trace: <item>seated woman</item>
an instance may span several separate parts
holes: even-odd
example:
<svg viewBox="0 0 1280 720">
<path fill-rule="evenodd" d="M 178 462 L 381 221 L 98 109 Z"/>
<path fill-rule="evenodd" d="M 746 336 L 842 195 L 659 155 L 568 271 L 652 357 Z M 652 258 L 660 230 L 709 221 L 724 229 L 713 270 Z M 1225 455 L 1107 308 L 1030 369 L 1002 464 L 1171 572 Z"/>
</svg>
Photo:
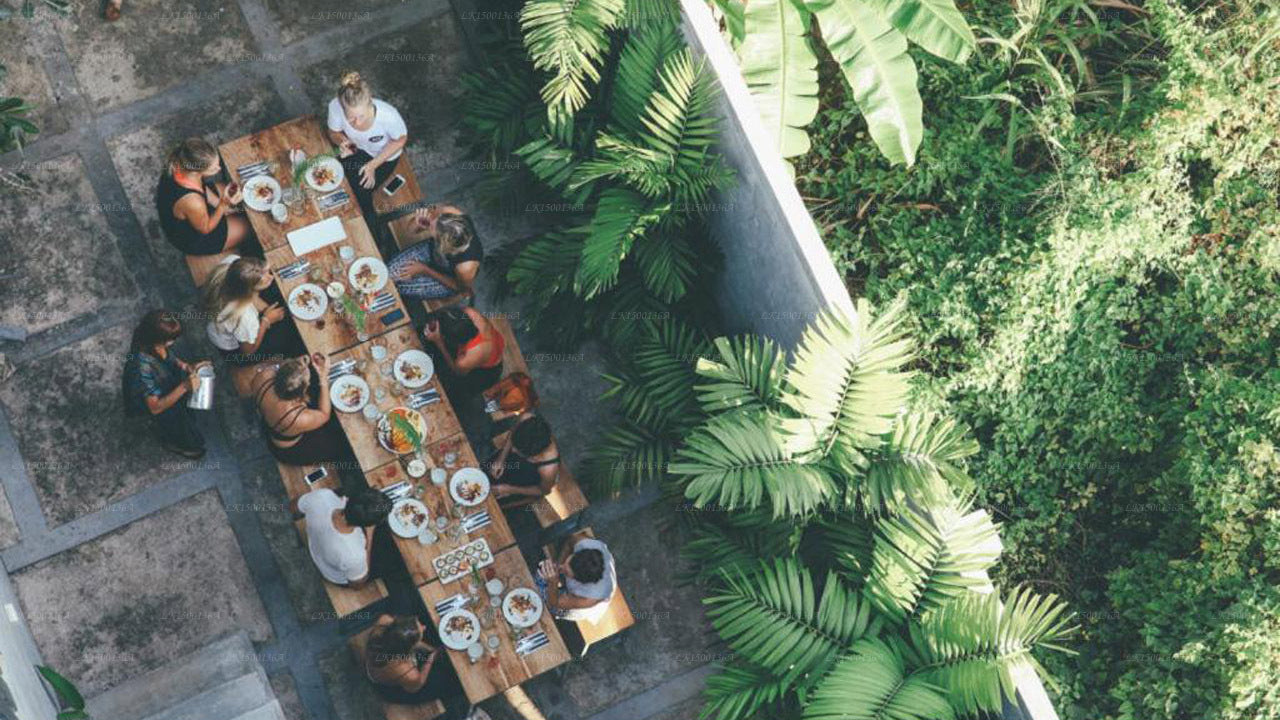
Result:
<svg viewBox="0 0 1280 720">
<path fill-rule="evenodd" d="M 385 521 L 392 508 L 392 501 L 381 492 L 366 487 L 345 498 L 328 488 L 317 488 L 302 495 L 291 504 L 294 514 L 301 513 L 304 519 L 309 552 L 318 570 L 325 580 L 333 584 L 359 588 L 374 578 L 387 578 L 390 574 L 407 576 Z"/>
<path fill-rule="evenodd" d="M 126 413 L 131 416 L 145 416 L 149 418 L 151 431 L 166 450 L 191 459 L 200 459 L 206 452 L 203 437 L 196 427 L 193 414 L 184 401 L 188 393 L 194 392 L 199 382 L 195 375 L 196 367 L 183 361 L 172 352 L 172 346 L 182 332 L 181 323 L 173 313 L 163 310 L 153 310 L 144 315 L 133 334 L 128 358 L 125 364 L 122 384 Z"/>
<path fill-rule="evenodd" d="M 393 257 L 387 265 L 402 297 L 420 300 L 438 300 L 452 298 L 456 301 L 474 297 L 474 283 L 483 259 L 483 248 L 470 218 L 455 206 L 433 206 L 417 210 L 414 223 L 426 231 L 426 239 L 404 250 Z"/>
<path fill-rule="evenodd" d="M 468 706 L 461 683 L 442 649 L 433 624 L 413 616 L 395 616 L 383 614 L 376 621 L 370 634 L 363 661 L 365 672 L 377 693 L 384 701 L 395 704 L 414 705 L 436 700 L 443 702 L 448 710 L 446 717 L 461 718 L 466 714 Z M 477 720 L 483 716 L 473 712 L 469 717 Z"/>
<path fill-rule="evenodd" d="M 155 203 L 161 226 L 168 241 L 187 255 L 214 255 L 237 248 L 254 235 L 244 215 L 230 214 L 243 198 L 240 190 L 229 185 L 212 181 L 222 172 L 221 161 L 214 147 L 202 138 L 195 137 L 184 140 L 171 151 L 155 194 Z"/>
<path fill-rule="evenodd" d="M 209 340 L 222 352 L 227 363 L 234 366 L 246 366 L 299 354 L 303 348 L 301 339 L 280 302 L 278 290 L 274 287 L 272 273 L 263 259 L 229 255 L 212 271 L 202 291 L 202 305 L 212 318 L 206 327 Z"/>
<path fill-rule="evenodd" d="M 406 124 L 397 110 L 388 103 L 373 98 L 369 87 L 357 72 L 347 72 L 342 76 L 337 96 L 328 104 L 327 123 L 330 140 L 338 147 L 342 163 L 359 205 L 366 217 L 373 217 L 372 192 L 389 178 L 408 140 Z"/>
<path fill-rule="evenodd" d="M 561 463 L 557 446 L 546 421 L 538 415 L 526 415 L 519 419 L 489 467 L 489 475 L 494 480 L 493 491 L 498 498 L 503 498 L 502 507 L 516 507 L 529 504 L 546 495 L 553 489 L 560 473 Z"/>
<path fill-rule="evenodd" d="M 502 376 L 505 340 L 495 326 L 479 312 L 471 308 L 447 307 L 430 314 L 423 335 L 435 360 L 436 367 L 451 399 L 456 403 L 482 392 L 498 382 Z"/>
<path fill-rule="evenodd" d="M 269 440 L 269 448 L 273 456 L 282 463 L 299 466 L 316 464 L 348 457 L 351 453 L 344 434 L 333 416 L 329 391 L 328 356 L 318 353 L 309 357 L 303 356 L 285 361 L 273 370 L 263 370 L 254 396 Z"/>
</svg>

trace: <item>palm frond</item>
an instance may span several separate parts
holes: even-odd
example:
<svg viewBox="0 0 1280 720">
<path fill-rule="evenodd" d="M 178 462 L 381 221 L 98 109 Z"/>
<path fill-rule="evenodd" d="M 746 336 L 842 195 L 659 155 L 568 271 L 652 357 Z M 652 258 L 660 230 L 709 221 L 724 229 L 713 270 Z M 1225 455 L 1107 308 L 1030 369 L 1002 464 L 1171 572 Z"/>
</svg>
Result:
<svg viewBox="0 0 1280 720">
<path fill-rule="evenodd" d="M 758 412 L 739 412 L 716 416 L 689 435 L 670 468 L 671 474 L 681 477 L 686 484 L 685 494 L 699 506 L 714 505 L 725 508 L 758 508 L 768 502 L 775 517 L 808 515 L 821 507 L 836 491 L 835 482 L 825 466 L 791 455 L 776 428 L 776 420 Z"/>
<path fill-rule="evenodd" d="M 966 513 L 956 508 L 936 507 L 926 511 L 912 509 L 877 523 L 871 569 L 866 589 L 873 602 L 890 617 L 900 621 L 943 606 L 959 597 L 978 591 L 991 591 L 987 571 L 999 558 L 1001 545 L 996 526 L 985 511 L 979 510 Z"/>
<path fill-rule="evenodd" d="M 624 10 L 625 0 L 527 0 L 521 12 L 521 25 L 525 43 L 535 68 L 549 72 L 552 76 L 542 89 L 541 95 L 553 124 L 564 122 L 585 105 L 589 97 L 588 82 L 594 83 L 600 81 L 600 67 L 609 46 L 609 31 L 617 26 Z"/>
<path fill-rule="evenodd" d="M 708 381 L 696 387 L 703 409 L 709 413 L 728 410 L 749 410 L 772 411 L 779 408 L 786 368 L 784 355 L 770 338 L 759 336 L 740 336 L 732 338 L 718 338 L 713 342 L 717 357 L 701 359 L 697 366 L 697 374 Z"/>
<path fill-rule="evenodd" d="M 788 684 L 760 665 L 744 662 L 734 662 L 721 667 L 714 675 L 707 678 L 704 696 L 706 702 L 699 716 L 700 720 L 742 720 L 753 717 L 762 709 L 780 701 L 788 692 Z"/>
<path fill-rule="evenodd" d="M 684 45 L 674 23 L 657 22 L 645 24 L 630 34 L 619 56 L 609 115 L 609 123 L 621 133 L 636 137 L 645 131 L 640 121 L 652 94 L 660 87 L 662 70 L 670 57 L 680 52 Z M 660 5 L 669 0 L 648 0 Z"/>
<path fill-rule="evenodd" d="M 920 665 L 917 675 L 945 689 L 952 704 L 964 713 L 999 712 L 1004 700 L 1014 701 L 1018 678 L 1026 672 L 1045 672 L 1031 652 L 1040 648 L 1063 652 L 1071 652 L 1058 643 L 1075 632 L 1072 616 L 1055 595 L 1040 596 L 1025 588 L 1018 589 L 1004 602 L 995 594 L 969 594 L 926 615 L 910 628 L 911 646 Z"/>
<path fill-rule="evenodd" d="M 908 390 L 908 375 L 898 370 L 911 359 L 911 343 L 906 334 L 903 302 L 896 302 L 878 316 L 873 316 L 870 304 L 860 299 L 853 319 L 837 311 L 824 311 L 805 331 L 787 374 L 788 390 L 782 398 L 798 417 L 785 423 L 792 451 L 797 453 L 814 452 L 830 457 L 847 474 L 858 473 L 863 460 L 858 450 L 878 447 L 905 401 Z"/>
<path fill-rule="evenodd" d="M 585 299 L 590 299 L 610 289 L 616 282 L 621 264 L 638 238 L 660 221 L 669 208 L 647 200 L 642 196 L 623 187 L 611 187 L 602 193 L 590 223 L 575 280 L 575 291 Z"/>
<path fill-rule="evenodd" d="M 904 511 L 908 501 L 925 506 L 948 505 L 955 493 L 963 494 L 971 488 L 972 482 L 957 463 L 978 451 L 978 444 L 953 420 L 929 413 L 911 412 L 899 417 L 882 447 L 869 456 L 870 463 L 862 486 L 866 507 L 872 512 L 886 511 L 895 513 Z"/>
<path fill-rule="evenodd" d="M 538 133 L 545 124 L 545 118 L 534 78 L 527 64 L 515 63 L 488 68 L 463 75 L 461 82 L 464 89 L 464 122 L 472 134 L 481 141 L 491 159 L 504 160 Z"/>
<path fill-rule="evenodd" d="M 604 375 L 611 386 L 603 396 L 616 400 L 627 417 L 633 421 L 659 432 L 670 431 L 680 435 L 702 420 L 693 387 L 696 377 L 694 368 L 699 358 L 709 350 L 709 343 L 700 331 L 678 320 L 668 319 L 659 321 L 619 318 L 617 322 L 639 322 L 646 330 L 629 349 L 630 354 L 616 373 Z"/>
<path fill-rule="evenodd" d="M 804 720 L 951 720 L 955 715 L 941 689 L 920 676 L 907 673 L 903 656 L 900 650 L 879 639 L 864 639 L 853 644 L 848 655 L 839 661 L 814 692 L 804 709 Z"/>
<path fill-rule="evenodd" d="M 633 248 L 633 256 L 642 279 L 646 286 L 654 295 L 665 303 L 673 303 L 686 295 L 698 272 L 698 263 L 694 250 L 683 236 L 674 230 L 669 232 L 656 232 L 648 235 L 637 242 Z"/>
<path fill-rule="evenodd" d="M 850 587 L 861 589 L 871 568 L 874 542 L 873 526 L 869 519 L 824 514 L 810 524 L 806 540 L 819 549 L 818 555 L 830 564 L 833 570 L 841 575 Z"/>
<path fill-rule="evenodd" d="M 850 644 L 869 631 L 871 618 L 869 608 L 857 593 L 849 591 L 833 573 L 827 575 L 819 600 L 810 572 L 796 561 L 778 559 L 771 564 L 761 563 L 754 570 L 722 574 L 723 586 L 704 600 L 712 626 L 738 655 L 791 683 L 808 675 L 821 676 Z"/>
<path fill-rule="evenodd" d="M 639 424 L 628 421 L 623 421 L 611 425 L 601 438 L 594 442 L 585 459 L 585 483 L 600 496 L 613 497 L 626 488 L 659 482 L 665 475 L 667 466 L 674 451 L 674 443 L 664 435 L 653 431 Z"/>
<path fill-rule="evenodd" d="M 748 515 L 752 513 L 731 513 L 724 522 L 701 522 L 694 527 L 691 538 L 681 547 L 681 556 L 692 565 L 691 572 L 687 574 L 690 579 L 701 582 L 725 572 L 751 571 L 764 561 L 790 557 L 796 552 L 799 540 L 799 527 L 769 521 L 769 515 L 756 513 L 763 523 L 749 531 L 743 529 L 734 519 L 739 515 Z M 700 512 L 686 507 L 685 511 Z"/>
<path fill-rule="evenodd" d="M 543 135 L 530 141 L 518 148 L 515 152 L 523 160 L 535 177 L 552 189 L 560 193 L 569 204 L 582 205 L 591 194 L 594 186 L 589 182 L 570 186 L 570 181 L 581 162 L 574 151 L 551 136 Z"/>
</svg>

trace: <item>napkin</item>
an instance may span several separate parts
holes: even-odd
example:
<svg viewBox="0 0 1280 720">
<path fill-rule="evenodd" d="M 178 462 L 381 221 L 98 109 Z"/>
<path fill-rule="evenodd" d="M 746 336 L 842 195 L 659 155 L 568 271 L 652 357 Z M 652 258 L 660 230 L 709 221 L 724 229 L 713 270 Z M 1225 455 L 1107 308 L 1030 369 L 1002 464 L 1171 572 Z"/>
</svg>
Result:
<svg viewBox="0 0 1280 720">
<path fill-rule="evenodd" d="M 341 219 L 337 217 L 332 217 L 312 224 L 291 232 L 287 234 L 287 238 L 294 255 L 300 256 L 326 246 L 346 239 L 347 235 Z"/>
</svg>

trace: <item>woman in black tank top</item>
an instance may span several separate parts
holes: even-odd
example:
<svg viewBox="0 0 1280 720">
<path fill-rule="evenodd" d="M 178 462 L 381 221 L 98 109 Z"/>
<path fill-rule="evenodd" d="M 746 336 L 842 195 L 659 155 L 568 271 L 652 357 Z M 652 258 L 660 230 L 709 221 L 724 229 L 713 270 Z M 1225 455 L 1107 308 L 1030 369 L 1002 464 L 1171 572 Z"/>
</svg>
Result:
<svg viewBox="0 0 1280 720">
<path fill-rule="evenodd" d="M 221 174 L 222 166 L 215 148 L 201 138 L 189 138 L 178 145 L 170 154 L 156 190 L 155 202 L 162 229 L 170 243 L 188 255 L 214 255 L 232 250 L 253 235 L 246 218 L 228 213 L 242 198 L 238 189 L 233 194 L 226 184 L 218 183 L 208 190 L 205 183 Z"/>
<path fill-rule="evenodd" d="M 350 457 L 350 446 L 333 416 L 328 389 L 328 360 L 323 354 L 288 360 L 281 364 L 274 375 L 261 382 L 255 392 L 255 400 L 262 419 L 263 430 L 268 434 L 268 446 L 274 457 L 284 464 L 303 466 Z M 284 405 L 283 410 L 269 405 Z M 280 410 L 272 413 L 268 419 L 268 410 Z"/>
<path fill-rule="evenodd" d="M 505 508 L 531 503 L 551 492 L 558 478 L 561 461 L 547 422 L 538 415 L 526 415 L 516 424 L 497 455 L 489 464 L 490 475 L 495 481 L 493 490 Z"/>
</svg>

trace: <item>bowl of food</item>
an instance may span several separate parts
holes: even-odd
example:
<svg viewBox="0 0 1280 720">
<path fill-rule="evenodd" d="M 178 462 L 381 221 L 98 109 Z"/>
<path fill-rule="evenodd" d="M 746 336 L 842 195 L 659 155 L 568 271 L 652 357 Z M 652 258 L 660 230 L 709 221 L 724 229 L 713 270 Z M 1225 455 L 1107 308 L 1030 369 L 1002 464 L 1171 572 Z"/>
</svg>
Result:
<svg viewBox="0 0 1280 720">
<path fill-rule="evenodd" d="M 405 387 L 411 389 L 420 388 L 430 382 L 434 372 L 433 360 L 425 351 L 414 349 L 409 349 L 397 356 L 394 362 L 394 373 L 397 380 Z"/>
<path fill-rule="evenodd" d="M 448 612 L 441 616 L 438 628 L 440 639 L 446 647 L 455 650 L 462 651 L 477 641 L 480 637 L 480 624 L 478 619 L 471 611 L 464 609 L 457 609 Z"/>
<path fill-rule="evenodd" d="M 330 388 L 330 397 L 333 407 L 340 412 L 353 413 L 362 410 L 368 402 L 371 394 L 369 386 L 363 378 L 354 374 L 345 374 L 332 381 Z"/>
<path fill-rule="evenodd" d="M 543 608 L 542 601 L 538 593 L 528 588 L 515 588 L 508 593 L 503 600 L 502 609 L 504 617 L 511 626 L 518 628 L 526 628 L 535 625 L 541 617 Z"/>
<path fill-rule="evenodd" d="M 388 516 L 388 523 L 391 530 L 398 536 L 405 538 L 416 538 L 429 521 L 428 508 L 417 499 L 407 498 L 396 502 Z"/>
<path fill-rule="evenodd" d="M 243 201 L 250 209 L 261 212 L 268 212 L 275 203 L 280 199 L 282 191 L 281 186 L 275 178 L 269 175 L 258 175 L 251 178 L 244 183 L 243 194 Z"/>
<path fill-rule="evenodd" d="M 418 411 L 405 407 L 396 407 L 389 411 L 379 420 L 377 436 L 380 444 L 390 452 L 402 455 L 417 451 L 423 444 L 427 434 L 426 421 Z"/>
<path fill-rule="evenodd" d="M 348 278 L 353 288 L 365 294 L 371 294 L 377 292 L 387 285 L 389 277 L 389 272 L 387 267 L 380 259 L 368 256 L 355 259 L 348 271 Z"/>
<path fill-rule="evenodd" d="M 458 504 L 469 507 L 481 504 L 488 496 L 490 488 L 490 481 L 486 474 L 477 468 L 465 467 L 455 472 L 450 481 L 449 486 L 450 495 Z"/>
<path fill-rule="evenodd" d="M 288 305 L 291 312 L 296 319 L 304 321 L 310 321 L 315 320 L 323 316 L 327 308 L 328 300 L 325 290 L 313 283 L 303 283 L 292 290 L 288 298 Z"/>
<path fill-rule="evenodd" d="M 310 187 L 319 192 L 328 192 L 338 189 L 344 177 L 344 172 L 341 164 L 336 158 L 324 158 L 315 162 L 307 169 L 305 177 L 307 183 Z"/>
</svg>

